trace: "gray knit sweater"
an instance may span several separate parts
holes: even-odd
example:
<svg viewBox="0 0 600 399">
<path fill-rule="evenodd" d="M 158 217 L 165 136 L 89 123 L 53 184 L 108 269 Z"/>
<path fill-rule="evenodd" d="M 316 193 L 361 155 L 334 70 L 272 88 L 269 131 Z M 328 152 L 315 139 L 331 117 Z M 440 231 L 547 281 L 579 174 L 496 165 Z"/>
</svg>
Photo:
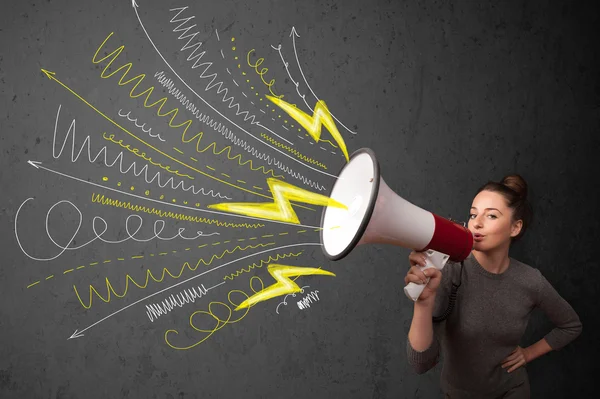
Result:
<svg viewBox="0 0 600 399">
<path fill-rule="evenodd" d="M 519 344 L 533 309 L 539 307 L 556 327 L 544 337 L 553 350 L 558 350 L 576 338 L 582 332 L 582 325 L 577 314 L 538 270 L 511 258 L 508 269 L 502 274 L 490 273 L 482 267 L 471 253 L 464 263 L 461 285 L 459 289 L 455 306 L 450 316 L 443 322 L 434 324 L 434 339 L 430 347 L 422 352 L 414 350 L 407 338 L 407 353 L 409 362 L 420 375 L 435 366 L 441 353 L 444 358 L 441 375 L 442 390 L 451 398 L 497 397 L 507 392 L 522 391 L 514 397 L 528 397 L 529 386 L 526 370 L 523 366 L 510 374 L 501 367 L 501 361 L 511 353 Z M 442 272 L 442 281 L 437 293 L 433 316 L 442 314 L 447 305 L 452 281 L 459 283 L 460 263 L 447 263 Z"/>
</svg>

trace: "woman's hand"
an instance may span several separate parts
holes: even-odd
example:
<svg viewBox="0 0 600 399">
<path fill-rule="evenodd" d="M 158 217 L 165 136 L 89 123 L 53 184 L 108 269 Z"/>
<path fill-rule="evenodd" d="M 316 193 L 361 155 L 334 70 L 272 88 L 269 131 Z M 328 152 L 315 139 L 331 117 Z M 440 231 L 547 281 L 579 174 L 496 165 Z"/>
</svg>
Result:
<svg viewBox="0 0 600 399">
<path fill-rule="evenodd" d="M 526 365 L 528 362 L 528 356 L 527 349 L 517 346 L 517 348 L 508 356 L 502 361 L 502 368 L 504 369 L 508 368 L 507 372 L 510 373 L 515 370 L 522 366 Z"/>
<path fill-rule="evenodd" d="M 427 256 L 425 252 L 420 252 L 412 251 L 409 255 L 410 268 L 405 278 L 405 284 L 412 282 L 418 284 L 427 284 L 423 290 L 419 297 L 419 301 L 432 301 L 435 297 L 437 289 L 440 284 L 442 275 L 440 271 L 435 267 L 427 269 L 423 271 L 420 270 L 419 266 L 424 267 L 426 263 Z M 427 283 L 427 278 L 429 278 L 429 282 Z"/>
</svg>

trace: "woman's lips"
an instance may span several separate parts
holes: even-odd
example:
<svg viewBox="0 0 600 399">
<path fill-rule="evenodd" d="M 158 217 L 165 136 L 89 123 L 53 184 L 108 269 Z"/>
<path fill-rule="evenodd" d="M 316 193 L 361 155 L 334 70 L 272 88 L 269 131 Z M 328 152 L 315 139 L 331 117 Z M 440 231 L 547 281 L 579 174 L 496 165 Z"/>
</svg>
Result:
<svg viewBox="0 0 600 399">
<path fill-rule="evenodd" d="M 484 237 L 483 235 L 479 234 L 474 234 L 474 240 L 478 242 L 479 242 L 480 240 L 481 242 Z"/>
</svg>

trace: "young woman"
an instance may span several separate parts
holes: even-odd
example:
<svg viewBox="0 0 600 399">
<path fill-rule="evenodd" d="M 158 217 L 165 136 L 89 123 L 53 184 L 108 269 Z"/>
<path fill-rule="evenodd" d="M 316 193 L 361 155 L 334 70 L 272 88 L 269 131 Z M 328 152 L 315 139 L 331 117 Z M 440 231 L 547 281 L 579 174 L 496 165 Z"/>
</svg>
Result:
<svg viewBox="0 0 600 399">
<path fill-rule="evenodd" d="M 430 278 L 415 306 L 407 343 L 408 361 L 420 375 L 430 369 L 438 362 L 441 353 L 444 359 L 441 376 L 441 385 L 446 398 L 530 398 L 529 380 L 524 366 L 544 353 L 562 348 L 576 338 L 582 332 L 582 325 L 577 314 L 538 270 L 509 257 L 509 249 L 512 242 L 522 237 L 531 219 L 531 209 L 527 200 L 527 185 L 520 175 L 505 176 L 501 183 L 489 182 L 479 189 L 471 207 L 468 226 L 474 237 L 474 248 L 464 263 L 448 263 L 441 272 L 434 268 L 422 271 L 418 266 L 425 266 L 425 253 L 412 251 L 409 256 L 410 266 L 405 282 L 424 283 Z M 543 310 L 556 327 L 530 347 L 520 348 L 519 343 L 526 328 L 531 311 L 536 307 Z M 452 283 L 459 284 L 455 304 L 449 315 L 442 322 L 432 322 L 432 316 L 442 315 L 448 306 Z"/>
</svg>

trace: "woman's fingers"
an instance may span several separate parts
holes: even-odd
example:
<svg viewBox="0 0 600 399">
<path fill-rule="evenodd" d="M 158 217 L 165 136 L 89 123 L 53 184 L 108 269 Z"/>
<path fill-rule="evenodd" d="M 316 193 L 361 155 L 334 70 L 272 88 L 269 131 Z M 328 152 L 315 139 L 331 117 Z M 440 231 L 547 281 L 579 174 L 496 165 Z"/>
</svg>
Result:
<svg viewBox="0 0 600 399">
<path fill-rule="evenodd" d="M 424 267 L 426 264 L 427 254 L 426 256 L 425 252 L 420 252 L 412 251 L 409 255 L 409 262 L 411 267 L 416 266 L 420 266 Z"/>
</svg>

